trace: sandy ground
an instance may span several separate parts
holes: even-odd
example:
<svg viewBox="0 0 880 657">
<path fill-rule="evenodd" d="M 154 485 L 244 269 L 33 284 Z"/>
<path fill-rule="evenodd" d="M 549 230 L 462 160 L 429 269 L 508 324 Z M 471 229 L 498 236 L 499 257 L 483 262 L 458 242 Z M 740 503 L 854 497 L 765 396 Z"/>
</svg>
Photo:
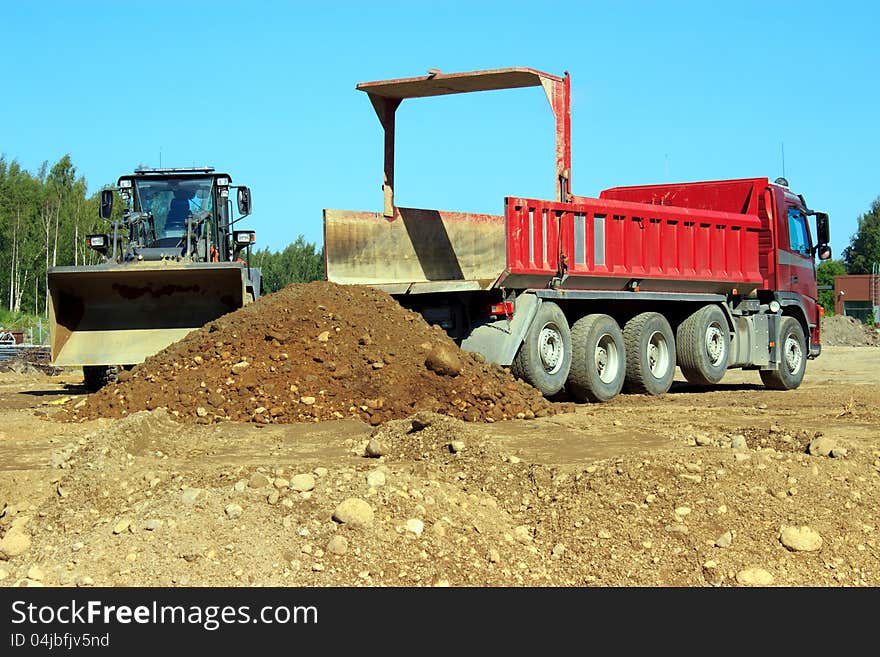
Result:
<svg viewBox="0 0 880 657">
<path fill-rule="evenodd" d="M 474 423 L 426 412 L 375 427 L 355 419 L 285 425 L 225 422 L 208 425 L 180 424 L 162 409 L 79 423 L 57 422 L 52 415 L 86 397 L 79 371 L 55 376 L 0 373 L 0 585 L 71 585 L 520 586 L 740 586 L 879 586 L 880 580 L 877 509 L 880 498 L 880 349 L 873 347 L 826 347 L 820 359 L 809 363 L 803 387 L 789 392 L 765 391 L 756 372 L 730 372 L 721 385 L 706 390 L 689 387 L 679 374 L 671 392 L 661 397 L 621 396 L 606 405 L 578 405 L 574 411 L 535 419 Z"/>
</svg>

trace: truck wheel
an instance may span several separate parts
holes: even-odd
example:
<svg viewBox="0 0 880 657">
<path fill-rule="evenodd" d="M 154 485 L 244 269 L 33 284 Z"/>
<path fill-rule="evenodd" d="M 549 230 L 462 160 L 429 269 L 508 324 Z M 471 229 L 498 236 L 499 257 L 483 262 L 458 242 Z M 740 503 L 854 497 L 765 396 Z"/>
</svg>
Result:
<svg viewBox="0 0 880 657">
<path fill-rule="evenodd" d="M 716 305 L 705 305 L 692 314 L 679 325 L 676 336 L 677 340 L 677 356 L 678 364 L 688 382 L 697 385 L 711 385 L 720 382 L 726 372 L 729 358 L 729 336 L 727 320 L 722 310 Z"/>
<path fill-rule="evenodd" d="M 572 359 L 568 382 L 568 390 L 577 401 L 604 402 L 610 400 L 620 392 L 624 382 L 626 357 L 623 335 L 616 321 L 610 316 L 603 314 L 590 314 L 576 321 L 571 329 Z"/>
<path fill-rule="evenodd" d="M 511 372 L 516 376 L 526 381 L 546 396 L 552 396 L 561 390 L 568 376 L 571 363 L 571 335 L 567 319 L 558 305 L 552 302 L 544 302 L 540 306 L 511 366 Z"/>
<path fill-rule="evenodd" d="M 664 316 L 655 312 L 646 312 L 635 316 L 625 324 L 623 335 L 626 352 L 626 365 L 625 386 L 628 392 L 640 394 L 660 395 L 668 391 L 672 383 L 675 370 L 675 341 L 671 327 Z"/>
<path fill-rule="evenodd" d="M 84 382 L 84 386 L 89 390 L 93 392 L 98 390 L 108 384 L 116 382 L 120 369 L 116 366 L 83 366 Z"/>
<path fill-rule="evenodd" d="M 761 370 L 760 374 L 762 381 L 767 388 L 778 390 L 790 390 L 799 387 L 804 377 L 806 365 L 806 343 L 802 326 L 794 317 L 784 317 L 781 323 L 780 340 L 781 350 L 781 361 L 777 370 Z"/>
</svg>

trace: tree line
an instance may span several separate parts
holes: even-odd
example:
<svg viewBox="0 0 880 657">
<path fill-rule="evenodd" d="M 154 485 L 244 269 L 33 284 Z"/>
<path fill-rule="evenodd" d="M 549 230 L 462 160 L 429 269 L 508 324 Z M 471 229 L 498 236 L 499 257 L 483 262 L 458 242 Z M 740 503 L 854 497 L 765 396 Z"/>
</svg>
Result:
<svg viewBox="0 0 880 657">
<path fill-rule="evenodd" d="M 827 315 L 834 315 L 834 277 L 847 274 L 871 274 L 873 265 L 880 262 L 880 196 L 872 202 L 870 209 L 858 218 L 857 231 L 851 238 L 848 246 L 843 250 L 841 258 L 821 262 L 817 268 L 818 286 L 831 286 L 831 289 L 819 290 L 819 302 L 824 308 Z"/>
<path fill-rule="evenodd" d="M 36 172 L 29 172 L 17 162 L 0 155 L 0 276 L 0 307 L 11 311 L 43 316 L 48 315 L 47 270 L 55 266 L 97 264 L 101 257 L 85 245 L 86 234 L 106 232 L 107 223 L 98 217 L 100 191 L 88 196 L 86 178 L 79 173 L 69 153 L 52 165 L 45 161 Z M 266 293 L 276 290 L 291 282 L 306 282 L 323 278 L 323 252 L 301 237 L 278 253 L 263 247 L 252 255 L 252 265 L 263 267 L 264 289 Z M 114 215 L 121 213 L 121 204 L 114 204 Z"/>
</svg>

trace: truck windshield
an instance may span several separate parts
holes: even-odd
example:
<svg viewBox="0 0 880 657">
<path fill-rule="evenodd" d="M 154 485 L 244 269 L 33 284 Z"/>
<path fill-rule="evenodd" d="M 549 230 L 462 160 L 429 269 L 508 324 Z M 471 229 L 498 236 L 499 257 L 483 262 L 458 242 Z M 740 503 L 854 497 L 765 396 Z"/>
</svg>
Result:
<svg viewBox="0 0 880 657">
<path fill-rule="evenodd" d="M 213 178 L 193 179 L 175 179 L 169 178 L 158 180 L 135 180 L 136 196 L 140 211 L 152 213 L 156 239 L 160 240 L 184 237 L 186 230 L 186 220 L 188 216 L 200 211 L 213 212 Z"/>
</svg>

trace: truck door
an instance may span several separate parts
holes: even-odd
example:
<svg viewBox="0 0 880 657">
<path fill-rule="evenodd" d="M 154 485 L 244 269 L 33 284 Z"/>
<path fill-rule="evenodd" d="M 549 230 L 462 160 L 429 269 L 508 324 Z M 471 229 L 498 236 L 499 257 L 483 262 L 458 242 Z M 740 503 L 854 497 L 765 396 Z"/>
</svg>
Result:
<svg viewBox="0 0 880 657">
<path fill-rule="evenodd" d="M 788 205 L 787 210 L 787 227 L 788 237 L 787 241 L 780 234 L 779 245 L 779 290 L 787 289 L 815 302 L 817 294 L 815 268 L 811 240 L 806 215 L 799 207 Z"/>
</svg>

